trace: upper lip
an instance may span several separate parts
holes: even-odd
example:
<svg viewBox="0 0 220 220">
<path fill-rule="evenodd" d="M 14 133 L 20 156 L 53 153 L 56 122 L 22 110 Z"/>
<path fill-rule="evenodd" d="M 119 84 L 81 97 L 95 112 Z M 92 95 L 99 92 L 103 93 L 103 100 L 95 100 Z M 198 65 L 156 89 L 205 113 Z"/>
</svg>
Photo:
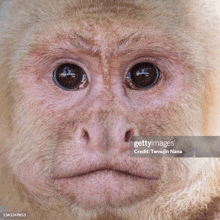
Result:
<svg viewBox="0 0 220 220">
<path fill-rule="evenodd" d="M 130 175 L 135 177 L 149 179 L 153 180 L 157 180 L 160 178 L 162 170 L 159 168 L 152 171 L 152 166 L 150 166 L 145 163 L 136 163 L 138 162 L 131 159 L 117 160 L 117 158 L 116 158 L 109 160 L 103 159 L 91 160 L 91 157 L 90 160 L 85 160 L 81 159 L 78 163 L 71 164 L 71 163 L 66 165 L 66 164 L 59 163 L 59 166 L 53 170 L 53 179 L 57 179 L 70 178 L 77 177 L 89 174 L 100 171 L 108 171 L 119 172 L 126 175 Z M 150 160 L 155 160 L 149 158 L 149 163 L 151 162 Z"/>
</svg>

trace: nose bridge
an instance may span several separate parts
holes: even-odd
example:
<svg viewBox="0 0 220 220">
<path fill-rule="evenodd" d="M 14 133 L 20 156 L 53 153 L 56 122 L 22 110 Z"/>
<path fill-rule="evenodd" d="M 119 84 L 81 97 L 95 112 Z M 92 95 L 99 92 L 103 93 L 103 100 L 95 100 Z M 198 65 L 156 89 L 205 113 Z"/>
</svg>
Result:
<svg viewBox="0 0 220 220">
<path fill-rule="evenodd" d="M 91 105 L 89 110 L 95 118 L 92 122 L 92 123 L 96 122 L 100 123 L 104 122 L 106 127 L 107 126 L 111 128 L 112 124 L 117 124 L 120 122 L 121 126 L 122 125 L 127 123 L 125 119 L 127 117 L 128 113 L 125 102 L 121 101 L 123 100 L 123 90 L 121 89 L 120 80 L 114 79 L 118 76 L 110 77 L 109 72 L 112 71 L 108 68 L 107 67 L 101 76 L 102 80 L 101 80 L 96 84 L 98 85 L 93 85 L 94 93 L 94 97 L 92 105 Z M 115 128 L 119 128 L 117 125 Z M 99 126 L 104 126 L 103 124 Z"/>
<path fill-rule="evenodd" d="M 101 76 L 103 80 L 100 80 L 98 84 L 93 87 L 96 99 L 95 102 L 96 104 L 100 105 L 100 108 L 105 109 L 106 107 L 106 111 L 116 108 L 116 107 L 120 109 L 124 107 L 122 103 L 122 100 L 124 104 L 124 101 L 128 99 L 126 99 L 125 94 L 118 75 L 114 73 L 110 72 L 112 71 L 116 71 L 109 68 L 105 70 L 107 72 L 103 72 Z"/>
<path fill-rule="evenodd" d="M 115 74 L 111 68 L 111 64 L 110 66 L 111 60 L 112 50 L 113 44 L 110 39 L 112 38 L 110 36 L 105 34 L 103 35 L 98 34 L 99 37 L 96 37 L 96 41 L 99 46 L 100 44 L 99 48 L 100 60 L 101 74 L 103 85 L 103 92 L 104 90 L 106 94 L 109 98 L 113 93 L 114 92 L 112 89 L 113 80 L 112 79 Z"/>
<path fill-rule="evenodd" d="M 111 112 L 112 113 L 116 111 L 117 110 L 115 109 L 120 110 L 120 104 L 117 97 L 114 93 L 113 89 L 109 88 L 110 89 L 105 89 L 101 91 L 100 92 L 95 102 L 95 107 L 96 105 L 97 111 L 106 113 L 104 114 L 106 115 Z"/>
<path fill-rule="evenodd" d="M 120 84 L 119 79 L 117 83 L 116 81 L 118 80 L 113 80 L 113 77 L 110 76 L 110 71 L 112 71 L 108 68 L 104 68 L 106 69 L 102 69 L 102 71 L 100 75 L 98 75 L 92 86 L 92 99 L 89 99 L 93 102 L 91 106 L 98 111 L 103 108 L 103 111 L 108 111 L 115 108 L 116 105 L 119 105 L 119 98 L 122 94 L 120 93 L 123 91 L 119 91 Z"/>
</svg>

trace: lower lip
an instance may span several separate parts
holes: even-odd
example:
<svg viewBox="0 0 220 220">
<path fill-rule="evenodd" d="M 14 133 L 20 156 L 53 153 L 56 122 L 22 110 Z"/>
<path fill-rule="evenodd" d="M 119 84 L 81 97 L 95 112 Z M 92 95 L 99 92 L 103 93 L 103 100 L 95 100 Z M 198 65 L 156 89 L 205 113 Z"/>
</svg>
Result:
<svg viewBox="0 0 220 220">
<path fill-rule="evenodd" d="M 55 179 L 54 184 L 56 190 L 64 196 L 70 198 L 72 202 L 84 208 L 88 209 L 92 209 L 96 208 L 105 209 L 111 207 L 116 207 L 125 206 L 130 204 L 134 202 L 140 201 L 144 199 L 149 197 L 155 193 L 158 187 L 159 183 L 159 179 L 155 178 L 145 178 L 131 175 L 119 171 L 109 170 L 101 170 L 99 171 L 93 172 L 73 177 Z"/>
</svg>

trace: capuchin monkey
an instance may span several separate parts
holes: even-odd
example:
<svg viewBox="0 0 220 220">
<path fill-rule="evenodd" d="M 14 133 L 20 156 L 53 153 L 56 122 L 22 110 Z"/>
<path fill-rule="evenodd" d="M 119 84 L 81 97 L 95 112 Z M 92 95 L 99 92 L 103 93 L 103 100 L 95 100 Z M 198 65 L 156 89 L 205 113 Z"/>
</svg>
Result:
<svg viewBox="0 0 220 220">
<path fill-rule="evenodd" d="M 0 204 L 2 212 L 9 212 L 14 214 L 25 213 L 28 220 L 196 220 L 220 220 L 220 162 L 218 158 L 184 158 L 134 157 L 130 156 L 130 139 L 136 136 L 215 136 L 220 134 L 219 47 L 219 17 L 217 9 L 217 1 L 131 0 L 15 0 L 2 5 L 1 15 L 5 16 L 2 27 L 0 50 L 1 99 L 0 170 Z"/>
</svg>

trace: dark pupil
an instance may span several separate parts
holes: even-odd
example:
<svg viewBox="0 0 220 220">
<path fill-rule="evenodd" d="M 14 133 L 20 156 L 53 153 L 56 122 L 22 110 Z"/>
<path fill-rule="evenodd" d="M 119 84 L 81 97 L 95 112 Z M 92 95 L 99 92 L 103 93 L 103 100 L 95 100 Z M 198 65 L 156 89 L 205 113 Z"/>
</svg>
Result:
<svg viewBox="0 0 220 220">
<path fill-rule="evenodd" d="M 159 71 L 157 68 L 157 67 L 150 63 L 141 63 L 137 64 L 131 68 L 130 73 L 131 80 L 134 85 L 140 88 L 144 88 L 149 87 L 155 84 L 157 81 L 159 77 Z"/>
<path fill-rule="evenodd" d="M 54 79 L 57 84 L 62 87 L 66 89 L 71 89 L 75 88 L 81 83 L 83 76 L 83 70 L 79 66 L 72 64 L 63 64 L 57 68 L 54 72 Z"/>
</svg>

